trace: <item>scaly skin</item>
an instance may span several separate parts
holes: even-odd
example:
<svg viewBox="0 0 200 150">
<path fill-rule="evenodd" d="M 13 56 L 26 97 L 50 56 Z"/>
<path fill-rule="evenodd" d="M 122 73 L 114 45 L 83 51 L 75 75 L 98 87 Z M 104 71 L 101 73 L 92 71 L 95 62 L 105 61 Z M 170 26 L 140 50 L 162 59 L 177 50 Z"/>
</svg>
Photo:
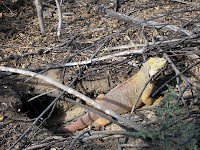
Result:
<svg viewBox="0 0 200 150">
<path fill-rule="evenodd" d="M 100 96 L 96 98 L 98 99 L 98 103 L 120 114 L 123 114 L 129 112 L 132 108 L 132 107 L 139 95 L 146 82 L 151 78 L 149 77 L 155 74 L 166 65 L 166 61 L 164 58 L 160 58 L 154 57 L 156 58 L 151 58 L 146 62 L 143 65 L 143 66 L 139 72 L 135 75 L 126 81 L 116 87 L 109 92 L 104 96 L 100 95 Z M 63 128 L 62 131 L 67 132 L 74 132 L 78 130 L 82 129 L 90 125 L 91 124 L 97 129 L 110 123 L 109 121 L 104 118 L 102 118 L 96 114 L 92 112 L 89 112 L 86 114 L 80 119 L 75 122 L 71 125 Z M 153 100 L 150 96 L 152 92 L 154 89 L 154 83 L 150 82 L 145 89 L 139 101 L 136 106 L 136 109 L 140 107 L 144 104 L 148 105 L 152 105 L 153 104 Z"/>
</svg>

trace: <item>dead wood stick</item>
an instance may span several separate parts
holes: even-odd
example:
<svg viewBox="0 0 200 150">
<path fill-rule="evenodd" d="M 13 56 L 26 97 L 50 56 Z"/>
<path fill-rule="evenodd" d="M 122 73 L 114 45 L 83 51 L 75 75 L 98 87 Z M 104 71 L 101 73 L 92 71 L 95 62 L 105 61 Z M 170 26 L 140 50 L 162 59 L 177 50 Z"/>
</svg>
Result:
<svg viewBox="0 0 200 150">
<path fill-rule="evenodd" d="M 197 3 L 193 3 L 187 2 L 180 0 L 170 0 L 172 1 L 185 4 L 190 5 L 199 6 L 200 4 L 199 5 L 197 1 Z"/>
<path fill-rule="evenodd" d="M 188 36 L 192 36 L 194 34 L 191 31 L 184 29 L 181 28 L 173 25 L 167 25 L 163 23 L 160 23 L 152 21 L 142 21 L 126 15 L 124 14 L 119 13 L 114 11 L 113 10 L 98 6 L 94 7 L 95 10 L 101 12 L 101 13 L 105 13 L 109 15 L 111 17 L 115 19 L 129 23 L 141 23 L 141 24 L 146 26 L 149 27 L 153 27 L 158 29 L 162 29 L 160 28 L 167 30 L 175 32 L 179 32 L 180 33 Z M 167 14 L 163 15 L 161 16 L 167 16 L 165 15 Z M 153 20 L 152 18 L 151 20 Z"/>
<path fill-rule="evenodd" d="M 123 49 L 127 49 L 135 47 L 140 47 L 149 46 L 158 45 L 159 44 L 160 45 L 170 43 L 170 44 L 173 43 L 181 41 L 183 39 L 174 39 L 165 41 L 154 42 L 150 42 L 143 44 L 137 44 L 125 45 L 113 47 L 109 47 L 104 50 L 112 51 L 111 50 Z"/>
<path fill-rule="evenodd" d="M 43 49 L 41 50 L 45 49 L 47 48 L 36 47 L 30 46 L 18 46 L 14 45 L 16 46 L 4 45 L 0 44 L 0 47 L 7 48 L 11 48 L 24 49 Z"/>
<path fill-rule="evenodd" d="M 169 64 L 171 64 L 171 65 L 174 70 L 177 76 L 178 74 L 180 77 L 187 85 L 188 86 L 192 89 L 196 91 L 194 88 L 192 88 L 191 84 L 188 80 L 178 69 L 169 57 L 166 53 L 163 53 L 164 58 L 165 57 Z"/>
<path fill-rule="evenodd" d="M 36 6 L 37 12 L 39 23 L 40 28 L 41 32 L 41 33 L 45 33 L 45 29 L 43 17 L 42 4 L 42 0 L 35 0 L 35 4 Z"/>
<path fill-rule="evenodd" d="M 152 79 L 153 77 L 152 75 L 147 82 L 145 84 L 143 88 L 140 92 L 140 93 L 133 106 L 132 105 L 132 109 L 130 115 L 128 119 L 130 120 L 132 116 L 136 106 L 140 99 L 146 87 Z"/>
<path fill-rule="evenodd" d="M 59 45 L 57 45 L 53 47 L 48 48 L 34 47 L 26 47 L 14 46 L 0 45 L 0 46 L 5 47 L 17 48 L 26 49 L 24 48 L 29 49 L 38 49 L 38 50 L 30 52 L 19 54 L 10 55 L 4 58 L 0 59 L 0 62 L 4 62 L 9 60 L 12 59 L 20 58 L 25 57 L 29 55 L 34 55 L 39 54 L 46 53 L 59 47 L 66 46 L 67 46 L 76 38 L 78 34 L 77 34 L 73 37 L 71 38 L 73 39 L 68 40 L 63 43 Z"/>
<path fill-rule="evenodd" d="M 195 94 L 193 95 L 186 95 L 182 97 L 185 99 L 186 99 L 197 98 L 195 97 L 200 98 L 198 97 L 199 95 L 200 94 Z"/>
<path fill-rule="evenodd" d="M 59 20 L 58 27 L 57 35 L 60 39 L 61 34 L 62 22 L 62 15 L 61 6 L 58 1 L 59 0 L 55 0 L 58 11 Z"/>
<path fill-rule="evenodd" d="M 101 61 L 107 59 L 108 59 L 119 56 L 134 54 L 143 54 L 145 50 L 145 48 L 141 48 L 143 49 L 135 50 L 127 50 L 125 51 L 112 54 L 98 58 L 94 58 L 87 61 L 74 62 L 70 63 L 63 64 L 62 67 L 70 66 L 81 65 L 89 64 L 93 62 Z"/>
<path fill-rule="evenodd" d="M 50 143 L 46 143 L 35 145 L 33 145 L 24 149 L 25 150 L 32 150 L 39 149 L 50 146 L 52 143 L 57 143 L 55 141 Z"/>
<path fill-rule="evenodd" d="M 45 139 L 45 143 L 34 145 L 32 145 L 28 147 L 24 148 L 24 150 L 33 150 L 40 149 L 45 147 L 45 148 L 49 147 L 53 145 L 53 146 L 58 143 L 62 143 L 61 142 L 66 144 L 67 143 L 66 140 L 68 140 L 68 141 L 70 140 L 59 136 L 51 136 Z"/>
<path fill-rule="evenodd" d="M 76 138 L 71 142 L 69 147 L 68 150 L 72 150 L 73 146 L 77 140 L 78 140 L 87 133 L 90 135 L 90 130 L 86 130 L 88 131 L 85 131 L 82 133 L 76 136 Z"/>
<path fill-rule="evenodd" d="M 58 89 L 54 89 L 46 92 L 41 93 L 38 95 L 33 97 L 26 102 L 28 102 L 32 101 L 37 98 L 47 94 L 50 93 L 51 93 L 57 90 Z"/>
<path fill-rule="evenodd" d="M 143 130 L 145 132 L 146 130 L 142 128 L 142 127 L 127 119 L 123 117 L 117 113 L 101 105 L 90 98 L 75 90 L 71 88 L 60 83 L 59 82 L 52 79 L 43 75 L 28 71 L 23 70 L 21 69 L 17 69 L 8 67 L 0 66 L 0 70 L 4 71 L 13 72 L 25 75 L 31 76 L 35 76 L 35 77 L 43 80 L 50 83 L 59 88 L 69 93 L 70 94 L 72 94 L 81 99 L 82 99 L 87 102 L 90 103 L 96 108 L 101 110 L 107 114 L 125 123 L 136 130 L 137 131 Z"/>
<path fill-rule="evenodd" d="M 93 135 L 124 135 L 131 136 L 135 136 L 139 133 L 137 132 L 133 132 L 121 130 L 115 130 L 117 131 L 113 130 L 106 130 L 102 131 L 91 131 L 90 134 Z"/>
<path fill-rule="evenodd" d="M 119 144 L 119 147 L 134 148 L 141 148 L 150 147 L 150 145 L 148 144 Z"/>
</svg>

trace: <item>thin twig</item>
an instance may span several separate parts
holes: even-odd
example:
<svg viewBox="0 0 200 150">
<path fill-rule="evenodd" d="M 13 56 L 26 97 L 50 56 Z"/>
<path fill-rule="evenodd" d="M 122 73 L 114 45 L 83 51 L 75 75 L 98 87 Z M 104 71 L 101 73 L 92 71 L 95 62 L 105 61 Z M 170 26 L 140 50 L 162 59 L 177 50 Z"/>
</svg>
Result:
<svg viewBox="0 0 200 150">
<path fill-rule="evenodd" d="M 192 3 L 180 0 L 170 0 L 172 1 L 181 3 L 189 5 L 199 6 L 199 4 Z M 198 2 L 197 1 L 197 3 L 198 3 Z"/>
<path fill-rule="evenodd" d="M 71 143 L 69 148 L 67 149 L 70 150 L 73 148 L 73 146 L 77 140 L 78 140 L 87 133 L 90 135 L 91 135 L 90 132 L 90 130 L 86 131 L 85 131 L 77 136 Z"/>
<path fill-rule="evenodd" d="M 58 89 L 53 89 L 53 90 L 41 93 L 39 95 L 35 96 L 25 102 L 29 102 L 37 98 L 47 94 L 50 93 L 51 93 L 57 90 Z M 32 91 L 31 92 L 32 94 Z"/>
<path fill-rule="evenodd" d="M 43 53 L 43 49 L 41 47 L 41 49 L 34 51 L 21 54 L 16 54 L 10 55 L 1 59 L 0 58 L 0 62 L 3 62 L 14 59 L 25 57 L 29 55 L 34 55 L 38 54 Z"/>
<path fill-rule="evenodd" d="M 122 150 L 122 147 L 120 147 L 121 142 L 119 137 L 117 137 L 117 140 L 118 150 Z"/>
<path fill-rule="evenodd" d="M 80 65 L 91 64 L 89 63 L 100 61 L 107 59 L 108 59 L 119 56 L 134 54 L 143 54 L 145 49 L 146 48 L 141 48 L 143 49 L 135 50 L 129 50 L 121 52 L 120 52 L 113 54 L 105 56 L 98 58 L 94 58 L 87 61 L 83 61 L 77 62 L 67 63 L 60 66 L 64 67 L 71 66 Z"/>
<path fill-rule="evenodd" d="M 79 35 L 77 34 L 73 36 L 72 39 L 68 40 L 63 43 L 59 45 L 57 45 L 53 47 L 49 48 L 45 51 L 42 53 L 46 53 L 59 47 L 65 46 L 63 47 L 65 48 L 70 45 L 70 43 Z"/>
<path fill-rule="evenodd" d="M 33 145 L 29 147 L 22 149 L 25 150 L 33 150 L 40 149 L 46 147 L 47 147 L 53 143 L 57 142 L 58 141 L 54 141 L 50 143 L 46 143 L 35 145 Z"/>
<path fill-rule="evenodd" d="M 138 44 L 124 45 L 122 46 L 110 47 L 104 49 L 110 51 L 112 50 L 123 49 L 127 49 L 135 47 L 140 47 L 149 46 L 160 45 L 170 43 L 170 44 L 181 41 L 183 39 L 173 39 L 171 40 L 162 41 L 156 42 L 150 42 L 143 44 Z"/>
<path fill-rule="evenodd" d="M 143 148 L 150 147 L 150 145 L 148 144 L 121 144 L 118 146 L 126 148 Z"/>
</svg>

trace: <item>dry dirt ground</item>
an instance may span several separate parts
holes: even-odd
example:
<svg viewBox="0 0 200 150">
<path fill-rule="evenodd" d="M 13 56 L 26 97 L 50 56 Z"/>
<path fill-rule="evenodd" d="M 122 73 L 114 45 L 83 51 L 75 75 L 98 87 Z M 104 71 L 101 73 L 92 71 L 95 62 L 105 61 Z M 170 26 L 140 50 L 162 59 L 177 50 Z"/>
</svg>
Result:
<svg viewBox="0 0 200 150">
<path fill-rule="evenodd" d="M 153 49 L 147 52 L 143 55 L 131 55 L 114 58 L 94 63 L 85 67 L 81 65 L 62 67 L 58 66 L 69 62 L 74 62 L 78 61 L 89 60 L 109 35 L 117 34 L 109 39 L 97 54 L 97 57 L 102 57 L 120 51 L 119 49 L 113 50 L 105 49 L 111 47 L 134 44 L 144 44 L 145 40 L 152 43 L 155 38 L 167 38 L 175 39 L 185 37 L 181 34 L 171 34 L 174 33 L 163 29 L 148 28 L 143 26 L 137 26 L 130 28 L 123 32 L 120 31 L 132 24 L 123 22 L 101 13 L 94 10 L 94 6 L 101 6 L 113 10 L 113 3 L 109 0 L 68 0 L 62 4 L 63 20 L 62 25 L 61 38 L 57 37 L 58 14 L 55 1 L 49 0 L 45 0 L 43 4 L 44 20 L 46 30 L 46 34 L 40 33 L 35 5 L 32 1 L 16 0 L 0 1 L 0 61 L 1 65 L 15 68 L 26 69 L 37 72 L 44 70 L 51 66 L 48 71 L 44 72 L 43 74 L 71 87 L 93 99 L 104 92 L 104 94 L 136 73 L 141 65 L 144 58 L 148 58 L 152 56 L 163 56 L 158 50 Z M 24 83 L 24 81 L 29 77 L 15 74 L 1 73 L 0 96 L 0 149 L 7 149 L 31 126 L 34 121 L 42 112 L 55 99 L 51 96 L 42 96 L 29 102 L 26 102 L 34 96 L 43 92 L 49 91 L 55 88 L 50 84 L 34 78 Z M 54 132 L 55 129 L 69 123 L 74 120 L 76 116 L 83 114 L 86 110 L 70 103 L 59 100 L 52 114 L 50 110 L 35 123 L 32 128 L 13 149 L 23 149 L 35 145 L 41 145 L 32 149 L 61 149 L 68 148 L 73 138 L 73 134 L 67 134 L 61 135 Z M 159 1 L 139 0 L 137 1 L 119 0 L 120 5 L 118 12 L 140 20 L 144 20 L 159 16 L 171 12 L 177 12 L 187 10 L 198 9 L 200 4 L 195 1 L 184 1 L 180 2 L 170 1 Z M 195 17 L 199 12 L 199 10 L 177 13 L 152 20 L 181 27 L 190 21 L 193 22 L 184 28 L 191 31 L 200 26 L 199 16 Z M 116 137 L 100 140 L 89 140 L 82 143 L 75 144 L 75 149 L 118 149 Z M 183 70 L 184 67 L 193 63 L 186 57 L 188 50 L 180 52 L 167 49 L 171 59 L 177 63 L 178 68 Z M 158 78 L 158 87 L 175 74 L 170 69 Z M 146 111 L 137 114 L 139 118 L 146 118 L 150 120 L 155 116 L 154 112 Z M 199 81 L 199 65 L 191 71 L 194 75 L 190 81 Z M 199 55 L 199 47 L 195 43 L 183 45 L 196 49 L 195 53 Z M 120 128 L 115 125 L 110 125 L 105 128 L 108 130 L 116 130 Z M 65 94 L 70 98 L 83 103 L 80 99 L 68 94 Z M 58 95 L 60 91 L 58 90 L 51 93 Z M 176 85 L 175 79 L 169 84 Z M 132 139 L 135 142 L 141 144 L 141 141 Z M 74 134 L 79 134 L 84 131 L 81 131 Z M 52 64 L 59 62 L 59 65 Z M 60 45 L 66 42 L 68 42 L 64 45 Z M 44 120 L 44 124 L 40 125 Z M 143 114 L 148 113 L 148 116 Z"/>
</svg>

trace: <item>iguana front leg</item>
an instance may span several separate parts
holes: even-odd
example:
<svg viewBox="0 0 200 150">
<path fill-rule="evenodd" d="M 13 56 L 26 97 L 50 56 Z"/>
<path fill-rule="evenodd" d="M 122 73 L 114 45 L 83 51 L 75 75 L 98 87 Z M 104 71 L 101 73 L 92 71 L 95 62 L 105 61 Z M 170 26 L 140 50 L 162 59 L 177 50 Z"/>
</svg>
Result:
<svg viewBox="0 0 200 150">
<path fill-rule="evenodd" d="M 98 102 L 101 100 L 103 99 L 101 98 L 103 98 L 105 94 L 100 94 L 96 97 L 95 101 Z M 87 105 L 91 107 L 93 107 L 93 105 L 87 102 L 86 103 Z"/>
<path fill-rule="evenodd" d="M 150 105 L 155 105 L 161 103 L 159 102 L 165 98 L 163 97 L 159 97 L 159 98 L 155 100 L 149 96 L 152 94 L 153 89 L 151 88 L 146 88 L 143 93 L 141 97 L 142 102 L 145 104 L 149 106 Z"/>
<path fill-rule="evenodd" d="M 152 93 L 153 89 L 151 88 L 146 87 L 146 88 L 143 93 L 140 99 L 141 99 L 141 100 L 144 104 L 148 105 L 148 106 L 153 104 L 153 98 L 150 97 L 150 96 Z"/>
<path fill-rule="evenodd" d="M 159 98 L 154 101 L 153 105 L 156 105 L 160 103 L 164 98 L 165 97 L 160 96 Z"/>
</svg>

